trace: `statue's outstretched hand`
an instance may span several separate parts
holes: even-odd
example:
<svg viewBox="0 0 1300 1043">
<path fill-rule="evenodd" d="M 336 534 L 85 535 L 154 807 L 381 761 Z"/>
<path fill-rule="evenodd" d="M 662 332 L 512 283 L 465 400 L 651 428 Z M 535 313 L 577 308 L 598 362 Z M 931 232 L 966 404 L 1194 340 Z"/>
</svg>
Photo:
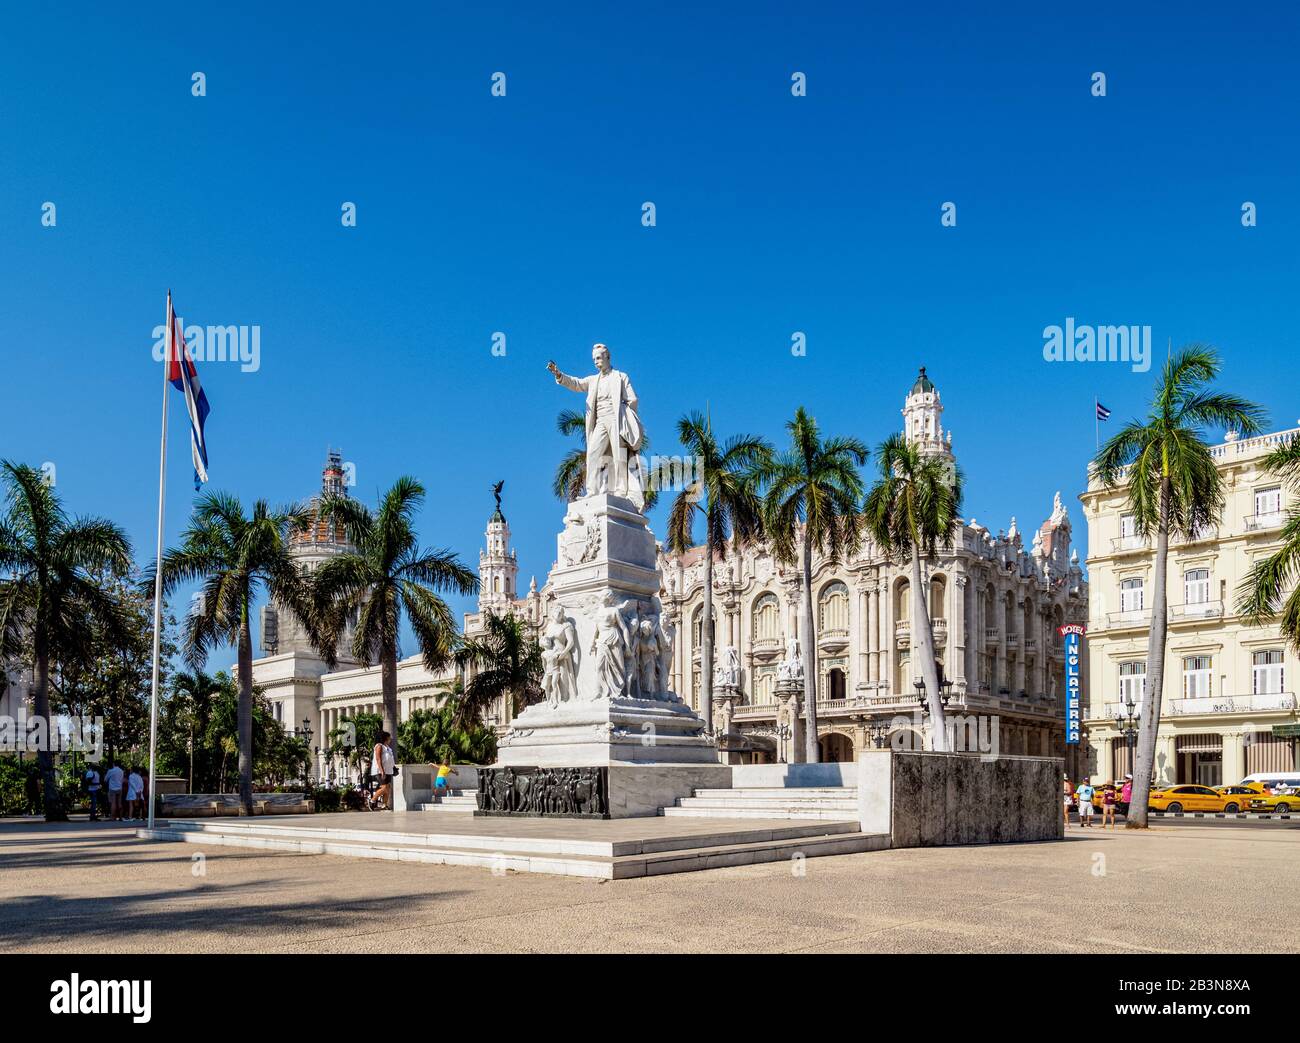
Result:
<svg viewBox="0 0 1300 1043">
<path fill-rule="evenodd" d="M 558 376 L 559 371 L 557 366 L 553 360 L 548 360 L 546 369 L 554 376 Z"/>
</svg>

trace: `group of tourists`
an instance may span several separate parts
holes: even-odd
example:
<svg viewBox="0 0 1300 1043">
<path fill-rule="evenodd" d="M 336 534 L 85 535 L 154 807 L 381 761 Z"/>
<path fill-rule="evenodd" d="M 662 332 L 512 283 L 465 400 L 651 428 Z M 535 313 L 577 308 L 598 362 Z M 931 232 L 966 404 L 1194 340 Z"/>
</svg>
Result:
<svg viewBox="0 0 1300 1043">
<path fill-rule="evenodd" d="M 90 821 L 99 821 L 102 815 L 109 820 L 120 821 L 127 819 L 144 820 L 147 816 L 149 795 L 148 784 L 148 770 L 136 767 L 130 768 L 129 772 L 119 764 L 110 761 L 102 776 L 97 765 L 88 764 L 82 780 L 84 790 L 89 798 Z"/>
<path fill-rule="evenodd" d="M 1126 816 L 1131 801 L 1132 775 L 1126 773 L 1122 782 L 1107 782 L 1100 787 L 1100 791 L 1085 778 L 1077 788 L 1072 786 L 1067 773 L 1063 778 L 1064 806 L 1064 822 L 1068 828 L 1071 809 L 1077 800 L 1080 827 L 1091 827 L 1097 807 L 1093 802 L 1100 792 L 1101 828 L 1115 828 L 1115 815 L 1117 809 Z"/>
</svg>

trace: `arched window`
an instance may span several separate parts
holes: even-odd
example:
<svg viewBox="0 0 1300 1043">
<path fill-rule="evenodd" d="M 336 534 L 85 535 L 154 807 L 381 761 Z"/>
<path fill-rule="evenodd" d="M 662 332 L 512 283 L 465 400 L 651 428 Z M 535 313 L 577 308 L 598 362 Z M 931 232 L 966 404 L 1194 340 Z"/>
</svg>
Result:
<svg viewBox="0 0 1300 1043">
<path fill-rule="evenodd" d="M 699 649 L 702 645 L 703 608 L 701 607 L 696 609 L 692 617 L 693 648 Z"/>
<path fill-rule="evenodd" d="M 932 620 L 945 619 L 946 578 L 940 574 L 931 578 L 930 587 L 929 612 Z"/>
<path fill-rule="evenodd" d="M 847 632 L 849 625 L 849 598 L 847 586 L 841 582 L 835 582 L 826 587 L 822 592 L 820 604 L 820 629 L 822 633 L 833 632 Z"/>
<path fill-rule="evenodd" d="M 754 640 L 759 641 L 769 640 L 780 641 L 780 622 L 779 603 L 775 594 L 765 593 L 758 598 L 754 604 L 753 611 L 753 632 Z"/>
</svg>

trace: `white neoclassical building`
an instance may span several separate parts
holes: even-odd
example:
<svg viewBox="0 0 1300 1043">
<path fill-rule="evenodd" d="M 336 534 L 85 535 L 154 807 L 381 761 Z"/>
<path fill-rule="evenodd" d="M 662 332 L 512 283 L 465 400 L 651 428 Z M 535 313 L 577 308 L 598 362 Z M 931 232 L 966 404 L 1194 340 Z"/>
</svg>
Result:
<svg viewBox="0 0 1300 1043">
<path fill-rule="evenodd" d="M 1236 610 L 1237 590 L 1255 562 L 1277 550 L 1290 503 L 1284 483 L 1261 466 L 1266 455 L 1284 440 L 1300 436 L 1300 428 L 1243 440 L 1232 436 L 1211 450 L 1225 487 L 1226 503 L 1219 525 L 1170 544 L 1167 575 L 1168 627 L 1162 705 L 1157 734 L 1156 775 L 1161 783 L 1234 784 L 1250 772 L 1295 770 L 1300 723 L 1295 682 L 1300 665 L 1275 626 L 1247 627 Z M 1155 556 L 1150 539 L 1137 536 L 1124 489 L 1107 490 L 1093 480 L 1081 497 L 1088 529 L 1088 564 L 1091 604 L 1086 642 L 1091 682 L 1083 721 L 1091 749 L 1089 769 L 1096 782 L 1120 777 L 1131 768 L 1132 737 L 1127 733 L 1128 702 L 1140 705 L 1146 686 Z M 1115 718 L 1122 713 L 1127 729 L 1121 731 Z"/>
<path fill-rule="evenodd" d="M 1047 517 L 1026 540 L 1013 517 L 1005 530 L 993 532 L 972 518 L 960 525 L 953 545 L 924 567 L 938 654 L 945 674 L 953 683 L 949 714 L 977 716 L 997 730 L 1001 753 L 1070 756 L 1064 733 L 1064 658 L 1057 627 L 1085 619 L 1088 591 L 1071 544 L 1070 523 L 1058 496 Z M 910 566 L 890 559 L 867 541 L 855 555 L 836 563 L 814 556 L 813 580 L 817 625 L 819 743 L 824 760 L 846 760 L 904 726 L 924 733 L 910 651 Z M 779 760 L 790 748 L 776 690 L 779 666 L 790 639 L 804 640 L 799 631 L 799 568 L 777 564 L 764 546 L 731 553 L 714 568 L 715 656 L 728 672 L 726 692 L 716 691 L 715 723 L 726 758 L 735 761 Z M 308 721 L 318 739 L 356 711 L 378 711 L 382 702 L 379 670 L 342 658 L 330 673 L 288 614 L 270 607 L 263 615 L 264 656 L 254 662 L 254 675 L 287 729 Z M 703 590 L 703 547 L 678 555 L 660 554 L 663 608 L 678 634 L 673 660 L 673 689 L 699 710 Z M 489 518 L 479 565 L 479 611 L 465 616 L 464 631 L 476 635 L 485 613 L 513 613 L 536 627 L 543 621 L 549 592 L 533 583 L 522 597 L 517 590 L 518 567 L 508 523 L 499 508 Z M 944 428 L 941 395 L 922 368 L 902 407 L 904 431 L 927 452 L 952 457 L 952 436 Z M 398 663 L 400 715 L 436 704 L 454 680 L 453 669 L 430 675 L 416 655 Z M 347 547 L 343 534 L 322 525 L 299 540 L 296 552 L 308 570 Z M 343 493 L 341 462 L 334 453 L 324 469 L 323 490 Z M 490 722 L 502 730 L 510 721 L 511 707 L 499 705 Z"/>
<path fill-rule="evenodd" d="M 1051 512 L 1026 543 L 1013 517 L 1005 531 L 994 533 L 971 518 L 959 526 L 954 544 L 923 566 L 936 646 L 945 676 L 953 682 L 949 714 L 979 716 L 998 726 L 1002 753 L 1068 756 L 1064 727 L 1064 659 L 1057 626 L 1085 618 L 1086 586 L 1070 544 L 1070 523 L 1058 496 Z M 921 721 L 911 645 L 910 564 L 892 560 L 867 540 L 857 554 L 836 563 L 814 554 L 813 573 L 818 681 L 817 715 L 821 760 L 849 760 L 870 743 L 885 741 L 903 718 Z M 790 638 L 800 640 L 800 567 L 778 564 L 764 545 L 731 553 L 714 567 L 715 648 L 739 667 L 738 696 L 721 707 L 721 728 L 740 737 L 729 744 L 739 759 L 767 761 L 783 748 L 778 684 L 780 665 Z M 674 660 L 676 690 L 699 707 L 703 616 L 703 547 L 685 553 L 663 557 L 664 609 L 676 618 L 678 639 Z M 944 428 L 941 395 L 922 368 L 902 407 L 904 433 L 927 453 L 952 457 L 952 436 Z"/>
</svg>

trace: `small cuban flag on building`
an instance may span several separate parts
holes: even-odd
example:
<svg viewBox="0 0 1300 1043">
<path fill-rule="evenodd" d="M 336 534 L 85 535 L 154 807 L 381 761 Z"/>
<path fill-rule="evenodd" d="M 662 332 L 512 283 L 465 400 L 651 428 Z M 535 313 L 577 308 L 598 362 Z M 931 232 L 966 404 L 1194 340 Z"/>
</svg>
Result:
<svg viewBox="0 0 1300 1043">
<path fill-rule="evenodd" d="M 1098 401 L 1096 401 L 1096 416 L 1098 420 L 1103 421 L 1109 420 L 1111 414 L 1110 410 Z"/>
<path fill-rule="evenodd" d="M 210 409 L 189 349 L 185 342 L 182 323 L 174 311 L 169 292 L 168 297 L 169 347 L 167 379 L 172 386 L 184 395 L 190 430 L 195 491 L 208 481 L 206 447 L 204 429 Z"/>
</svg>

